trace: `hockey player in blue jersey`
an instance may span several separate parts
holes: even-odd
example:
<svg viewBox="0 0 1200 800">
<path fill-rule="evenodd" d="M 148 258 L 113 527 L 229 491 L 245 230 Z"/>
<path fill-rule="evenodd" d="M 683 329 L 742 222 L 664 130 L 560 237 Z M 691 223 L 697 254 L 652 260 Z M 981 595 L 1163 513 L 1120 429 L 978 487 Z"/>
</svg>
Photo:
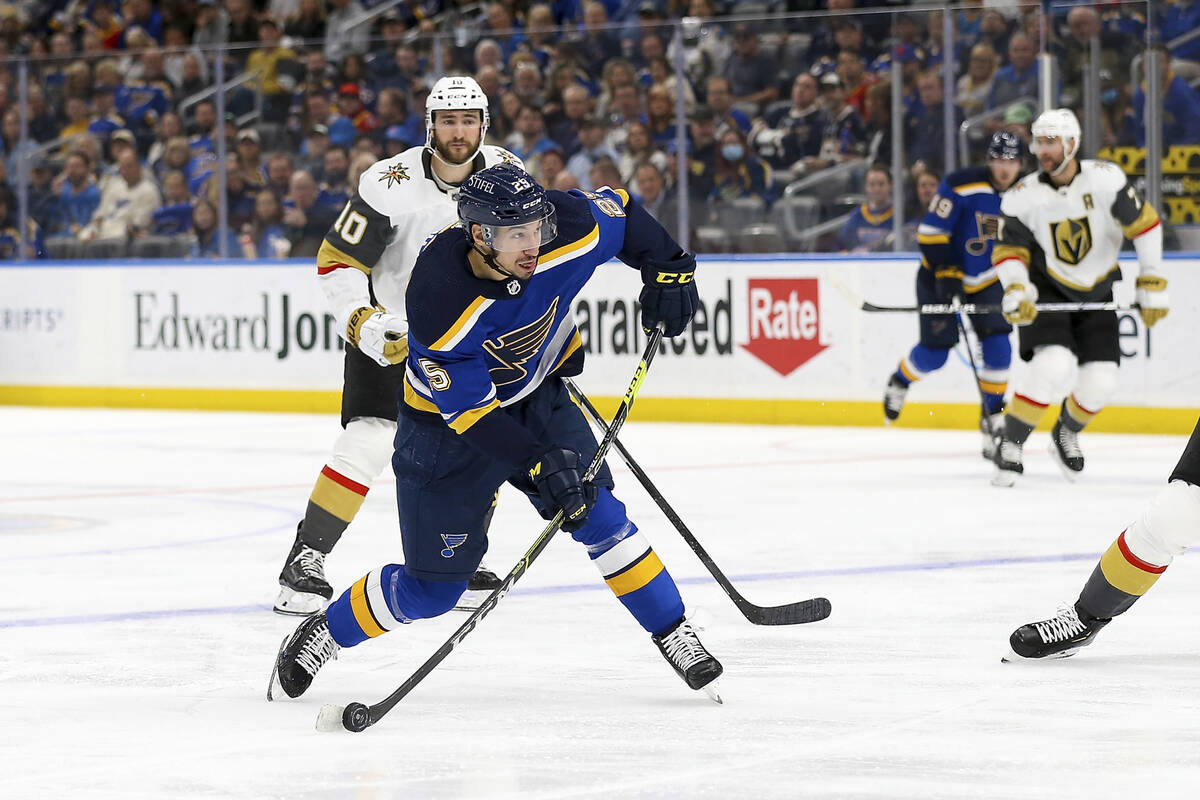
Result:
<svg viewBox="0 0 1200 800">
<path fill-rule="evenodd" d="M 923 259 L 916 280 L 917 304 L 946 303 L 965 296 L 972 303 L 1001 304 L 1003 292 L 991 262 L 992 249 L 997 230 L 1001 193 L 1013 185 L 1021 172 L 1022 140 L 1008 131 L 996 132 L 989 141 L 987 166 L 963 168 L 945 176 L 918 229 L 918 241 Z M 995 438 L 1002 429 L 1004 404 L 1011 356 L 1010 327 L 1001 313 L 970 316 L 983 350 L 983 364 L 977 377 L 983 397 L 980 426 L 984 437 L 982 455 L 991 461 L 995 450 Z M 921 315 L 919 321 L 920 339 L 889 378 L 883 399 L 886 423 L 899 418 L 910 385 L 943 366 L 960 336 L 955 315 Z"/>
<path fill-rule="evenodd" d="M 704 689 L 717 700 L 714 682 L 723 667 L 701 644 L 671 576 L 612 491 L 613 479 L 606 465 L 586 485 L 580 479 L 598 446 L 584 417 L 570 399 L 560 378 L 580 374 L 584 355 L 572 312 L 574 298 L 599 267 L 614 257 L 640 269 L 644 280 L 641 324 L 648 330 L 661 324 L 667 337 L 683 333 L 699 305 L 693 278 L 695 262 L 625 191 L 602 188 L 593 193 L 546 191 L 516 165 L 502 164 L 474 173 L 462 187 L 458 207 L 461 223 L 434 235 L 418 257 L 406 295 L 409 353 L 393 459 L 405 564 L 385 564 L 361 578 L 322 612 L 307 619 L 281 646 L 273 679 L 291 698 L 303 694 L 322 665 L 339 652 L 415 620 L 439 616 L 454 607 L 489 545 L 484 520 L 505 481 L 522 490 L 545 519 L 563 509 L 566 529 L 583 547 L 615 595 L 649 634 L 669 663 L 692 689 Z"/>
</svg>

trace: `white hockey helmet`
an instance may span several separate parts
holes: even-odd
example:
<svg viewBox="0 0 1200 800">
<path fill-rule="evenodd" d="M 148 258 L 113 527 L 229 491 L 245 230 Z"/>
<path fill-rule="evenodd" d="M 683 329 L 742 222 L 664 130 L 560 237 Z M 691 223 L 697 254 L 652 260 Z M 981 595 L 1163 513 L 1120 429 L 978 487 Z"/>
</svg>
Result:
<svg viewBox="0 0 1200 800">
<path fill-rule="evenodd" d="M 1032 123 L 1030 150 L 1035 156 L 1039 154 L 1037 141 L 1039 137 L 1057 138 L 1062 142 L 1064 156 L 1062 162 L 1051 173 L 1056 176 L 1063 171 L 1078 152 L 1081 140 L 1081 127 L 1074 112 L 1066 108 L 1044 110 Z"/>
<path fill-rule="evenodd" d="M 477 110 L 481 112 L 480 148 L 490 126 L 490 118 L 488 98 L 476 81 L 468 76 L 445 76 L 436 81 L 431 89 L 426 102 L 425 121 L 427 133 L 426 147 L 437 154 L 433 144 L 434 113 L 438 111 L 461 110 Z M 478 148 L 467 160 L 473 159 L 478 152 Z"/>
</svg>

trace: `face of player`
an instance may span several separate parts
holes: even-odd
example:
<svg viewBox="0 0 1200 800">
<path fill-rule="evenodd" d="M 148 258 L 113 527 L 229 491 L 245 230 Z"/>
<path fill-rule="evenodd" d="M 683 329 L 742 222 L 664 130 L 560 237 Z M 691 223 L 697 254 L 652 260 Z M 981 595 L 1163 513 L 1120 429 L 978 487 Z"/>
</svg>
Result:
<svg viewBox="0 0 1200 800">
<path fill-rule="evenodd" d="M 998 189 L 1002 191 L 1010 187 L 1015 181 L 1019 174 L 1021 166 L 1020 159 L 991 159 L 988 163 L 993 182 Z"/>
<path fill-rule="evenodd" d="M 1035 139 L 1037 155 L 1041 169 L 1045 172 L 1054 172 L 1062 163 L 1065 156 L 1063 142 L 1060 137 L 1040 136 Z"/>
<path fill-rule="evenodd" d="M 542 241 L 542 229 L 543 221 L 534 221 L 523 225 L 509 226 L 496 229 L 494 239 L 490 246 L 495 261 L 503 270 L 520 279 L 528 279 L 536 270 L 539 252 Z M 484 240 L 481 229 L 476 228 L 475 240 L 482 247 L 489 246 Z M 498 279 L 505 279 L 508 275 L 501 275 Z"/>
<path fill-rule="evenodd" d="M 452 110 L 435 112 L 433 123 L 433 145 L 438 155 L 448 164 L 457 165 L 463 164 L 470 160 L 478 150 L 481 142 L 482 114 L 477 110 Z"/>
</svg>

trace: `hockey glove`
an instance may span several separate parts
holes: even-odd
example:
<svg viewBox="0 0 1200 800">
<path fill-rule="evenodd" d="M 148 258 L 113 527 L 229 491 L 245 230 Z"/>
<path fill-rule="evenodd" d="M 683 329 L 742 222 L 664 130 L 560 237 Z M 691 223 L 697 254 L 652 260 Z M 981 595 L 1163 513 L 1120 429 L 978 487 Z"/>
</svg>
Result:
<svg viewBox="0 0 1200 800">
<path fill-rule="evenodd" d="M 526 468 L 525 472 L 536 487 L 544 505 L 550 512 L 562 508 L 564 518 L 562 529 L 573 533 L 585 524 L 598 491 L 591 483 L 584 485 L 581 479 L 579 454 L 569 449 L 555 448 L 546 452 Z"/>
<path fill-rule="evenodd" d="M 649 266 L 642 269 L 644 286 L 639 297 L 641 308 L 641 325 L 648 333 L 661 323 L 666 337 L 674 337 L 683 333 L 698 308 L 699 299 L 694 280 L 695 259 L 688 256 L 663 267 Z"/>
<path fill-rule="evenodd" d="M 407 321 L 401 316 L 385 313 L 371 307 L 360 307 L 350 314 L 345 337 L 349 343 L 383 367 L 403 363 L 408 353 L 407 333 L 408 329 Z"/>
<path fill-rule="evenodd" d="M 1038 311 L 1035 305 L 1038 298 L 1038 292 L 1035 286 L 1028 286 L 1018 283 L 1014 283 L 1007 287 L 1003 296 L 1001 307 L 1004 318 L 1011 324 L 1020 326 L 1029 324 L 1037 317 Z"/>
<path fill-rule="evenodd" d="M 935 272 L 935 293 L 940 300 L 947 303 L 953 302 L 957 298 L 961 299 L 963 295 L 963 272 L 959 268 L 945 267 Z"/>
<path fill-rule="evenodd" d="M 1140 314 L 1144 323 L 1148 328 L 1153 326 L 1167 315 L 1169 310 L 1169 299 L 1167 289 L 1167 279 L 1160 276 L 1150 275 L 1142 275 L 1136 279 L 1136 301 L 1140 307 Z"/>
</svg>

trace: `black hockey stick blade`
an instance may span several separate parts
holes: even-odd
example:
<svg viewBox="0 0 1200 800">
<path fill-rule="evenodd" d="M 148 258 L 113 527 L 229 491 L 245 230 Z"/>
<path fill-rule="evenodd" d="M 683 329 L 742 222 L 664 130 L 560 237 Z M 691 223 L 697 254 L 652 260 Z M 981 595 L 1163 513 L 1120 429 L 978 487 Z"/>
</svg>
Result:
<svg viewBox="0 0 1200 800">
<path fill-rule="evenodd" d="M 832 611 L 829 599 L 819 597 L 778 606 L 764 607 L 750 602 L 734 587 L 669 503 L 619 440 L 613 436 L 613 444 L 627 466 L 706 568 L 747 620 L 756 625 L 793 625 L 819 621 L 828 617 Z M 606 437 L 610 435 L 611 429 L 604 421 L 596 408 L 570 378 L 564 378 L 564 383 L 571 394 Z"/>
<path fill-rule="evenodd" d="M 337 722 L 340 718 L 341 729 L 360 733 L 379 721 L 436 668 L 498 603 L 524 574 L 558 531 L 563 521 L 561 509 L 539 534 L 525 554 L 513 567 L 501 583 L 438 649 L 392 693 L 379 702 L 369 706 L 360 702 L 353 702 L 343 707 L 331 704 L 321 708 L 316 723 L 317 729 L 324 732 L 338 730 Z M 650 334 L 643 354 L 606 435 L 599 444 L 592 460 L 583 477 L 584 482 L 591 480 L 603 465 L 607 453 L 628 416 L 659 346 L 663 332 L 660 326 Z"/>
<path fill-rule="evenodd" d="M 746 618 L 754 624 L 761 625 L 792 625 L 809 623 L 823 620 L 830 616 L 832 608 L 829 600 L 823 597 L 818 597 L 780 606 L 764 607 L 757 606 L 746 601 L 736 604 Z"/>
</svg>

